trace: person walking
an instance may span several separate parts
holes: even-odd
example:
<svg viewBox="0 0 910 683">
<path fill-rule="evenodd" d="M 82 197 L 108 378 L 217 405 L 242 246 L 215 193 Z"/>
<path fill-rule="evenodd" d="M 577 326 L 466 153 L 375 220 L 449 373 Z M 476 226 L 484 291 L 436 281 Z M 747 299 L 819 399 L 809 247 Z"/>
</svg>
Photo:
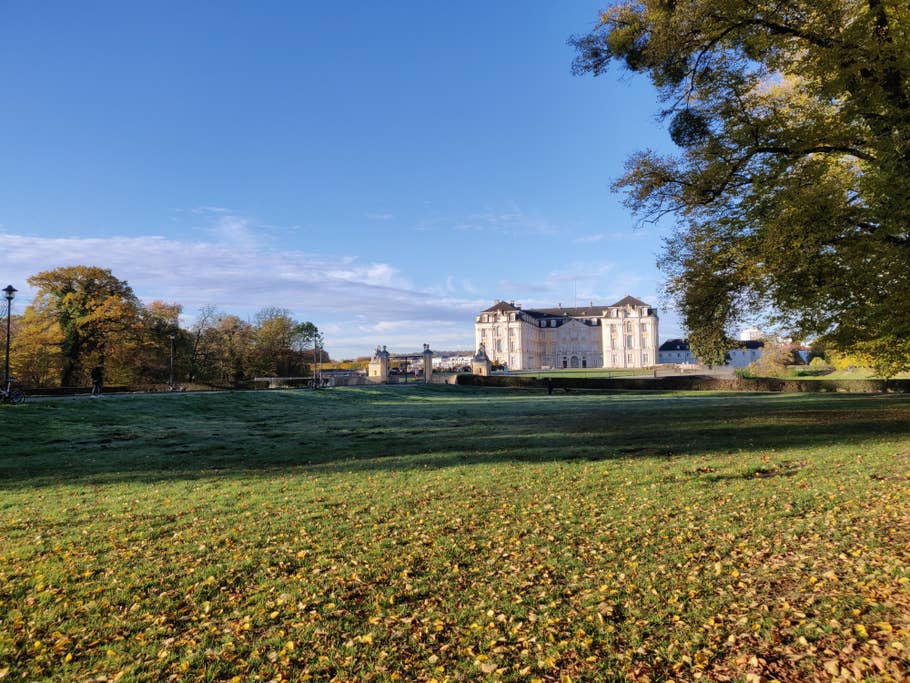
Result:
<svg viewBox="0 0 910 683">
<path fill-rule="evenodd" d="M 103 366 L 97 365 L 91 369 L 90 374 L 92 382 L 92 388 L 91 397 L 93 398 L 102 396 L 103 386 Z"/>
</svg>

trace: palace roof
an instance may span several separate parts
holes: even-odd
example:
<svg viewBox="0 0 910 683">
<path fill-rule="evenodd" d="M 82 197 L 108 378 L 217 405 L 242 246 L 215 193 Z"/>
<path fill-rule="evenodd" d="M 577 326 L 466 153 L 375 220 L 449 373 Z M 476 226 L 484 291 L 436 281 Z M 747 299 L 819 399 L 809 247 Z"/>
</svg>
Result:
<svg viewBox="0 0 910 683">
<path fill-rule="evenodd" d="M 574 318 L 597 317 L 602 316 L 605 310 L 627 306 L 640 307 L 650 307 L 650 305 L 637 298 L 628 295 L 619 301 L 611 305 L 602 304 L 596 305 L 592 303 L 587 306 L 577 307 L 563 307 L 536 309 L 522 309 L 520 305 L 516 306 L 514 302 L 498 301 L 492 306 L 482 311 L 483 313 L 494 312 L 521 312 L 535 318 L 551 317 L 563 317 Z"/>
<path fill-rule="evenodd" d="M 508 302 L 502 301 L 497 301 L 494 305 L 488 308 L 483 310 L 482 312 L 503 312 L 516 311 L 521 310 L 513 304 Z"/>
</svg>

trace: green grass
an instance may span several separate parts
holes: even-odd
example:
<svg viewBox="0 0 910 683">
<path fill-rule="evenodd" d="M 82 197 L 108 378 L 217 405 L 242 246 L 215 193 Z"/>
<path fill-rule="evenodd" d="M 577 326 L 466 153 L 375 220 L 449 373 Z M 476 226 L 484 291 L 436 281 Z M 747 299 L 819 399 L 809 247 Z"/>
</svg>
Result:
<svg viewBox="0 0 910 683">
<path fill-rule="evenodd" d="M 841 395 L 571 394 L 419 385 L 404 387 L 164 396 L 35 403 L 0 409 L 0 677 L 12 680 L 517 680 L 744 680 L 747 674 L 788 681 L 855 675 L 881 681 L 907 678 L 910 633 L 910 397 Z"/>
</svg>

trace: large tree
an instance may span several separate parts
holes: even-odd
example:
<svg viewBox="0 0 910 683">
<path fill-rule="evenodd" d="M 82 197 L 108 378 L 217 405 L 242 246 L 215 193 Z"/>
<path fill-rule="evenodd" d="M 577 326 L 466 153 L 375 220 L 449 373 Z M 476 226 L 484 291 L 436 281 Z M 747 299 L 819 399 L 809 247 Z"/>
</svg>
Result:
<svg viewBox="0 0 910 683">
<path fill-rule="evenodd" d="M 85 368 L 96 363 L 104 364 L 106 358 L 126 355 L 126 345 L 136 345 L 140 304 L 128 283 L 115 277 L 110 270 L 87 266 L 70 266 L 40 273 L 29 278 L 28 283 L 37 290 L 35 300 L 26 314 L 57 322 L 61 335 L 61 385 L 70 386 L 83 381 Z"/>
<path fill-rule="evenodd" d="M 746 316 L 763 315 L 800 336 L 819 336 L 838 348 L 866 354 L 886 374 L 910 367 L 910 38 L 910 4 L 902 0 L 649 0 L 617 3 L 604 11 L 591 34 L 575 38 L 575 72 L 601 74 L 616 59 L 631 71 L 647 74 L 658 90 L 671 136 L 679 150 L 666 156 L 647 149 L 631 157 L 616 187 L 627 191 L 628 204 L 645 221 L 674 215 L 677 227 L 661 258 L 672 293 L 697 353 L 715 362 L 726 343 L 725 333 Z"/>
</svg>

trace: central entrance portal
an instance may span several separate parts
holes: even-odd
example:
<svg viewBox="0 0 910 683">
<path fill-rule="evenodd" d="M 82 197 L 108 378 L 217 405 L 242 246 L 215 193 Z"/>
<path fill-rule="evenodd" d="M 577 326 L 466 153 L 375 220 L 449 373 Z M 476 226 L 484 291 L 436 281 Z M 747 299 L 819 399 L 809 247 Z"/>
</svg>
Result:
<svg viewBox="0 0 910 683">
<path fill-rule="evenodd" d="M 432 373 L 432 353 L 428 344 L 424 344 L 422 352 L 418 353 L 390 354 L 385 346 L 377 346 L 368 368 L 368 377 L 372 382 L 389 384 L 400 383 L 408 383 L 409 373 L 415 370 L 414 381 L 418 381 L 422 373 L 422 383 L 429 383 Z"/>
</svg>

